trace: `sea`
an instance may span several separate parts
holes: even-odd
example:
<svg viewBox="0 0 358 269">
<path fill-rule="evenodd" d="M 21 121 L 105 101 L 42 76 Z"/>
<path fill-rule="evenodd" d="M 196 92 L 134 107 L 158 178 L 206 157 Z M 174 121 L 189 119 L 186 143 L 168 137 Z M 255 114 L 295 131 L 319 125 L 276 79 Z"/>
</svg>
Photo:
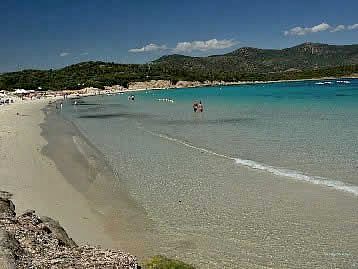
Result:
<svg viewBox="0 0 358 269">
<path fill-rule="evenodd" d="M 63 109 L 63 116 L 75 124 L 80 131 L 103 155 L 115 174 L 117 179 L 126 189 L 131 197 L 145 212 L 146 217 L 153 224 L 143 237 L 151 251 L 142 255 L 161 254 L 186 261 L 200 268 L 358 268 L 358 79 L 342 79 L 338 80 L 327 80 L 248 84 L 244 85 L 138 91 L 130 93 L 86 97 L 67 101 Z M 204 112 L 193 112 L 193 103 L 202 101 Z M 134 100 L 130 100 L 129 95 L 134 95 Z"/>
</svg>

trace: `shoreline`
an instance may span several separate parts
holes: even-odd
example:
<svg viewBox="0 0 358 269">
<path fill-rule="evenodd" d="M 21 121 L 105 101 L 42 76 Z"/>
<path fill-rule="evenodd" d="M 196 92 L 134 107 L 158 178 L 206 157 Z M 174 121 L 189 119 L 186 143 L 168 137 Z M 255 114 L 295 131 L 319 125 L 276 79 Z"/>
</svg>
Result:
<svg viewBox="0 0 358 269">
<path fill-rule="evenodd" d="M 46 142 L 40 134 L 41 130 L 39 125 L 44 121 L 44 113 L 40 110 L 47 105 L 47 102 L 33 102 L 25 104 L 9 106 L 7 110 L 3 112 L 1 119 L 1 125 L 7 129 L 2 141 L 1 142 L 1 147 L 6 152 L 6 156 L 2 156 L 0 181 L 3 189 L 9 192 L 13 195 L 13 199 L 17 206 L 17 212 L 23 212 L 29 208 L 33 208 L 41 215 L 45 215 L 60 219 L 61 223 L 76 241 L 83 243 L 87 240 L 92 243 L 100 239 L 93 232 L 95 227 L 86 221 L 84 221 L 86 217 L 97 224 L 98 220 L 82 195 L 69 185 L 57 168 L 54 162 L 41 153 L 42 148 L 46 146 Z M 78 218 L 78 223 L 69 221 Z M 72 202 L 65 198 L 71 197 Z"/>
<path fill-rule="evenodd" d="M 310 78 L 306 79 L 281 80 L 265 81 L 239 81 L 235 82 L 215 81 L 207 81 L 203 82 L 195 81 L 180 81 L 174 85 L 168 80 L 153 80 L 147 81 L 131 82 L 129 87 L 125 88 L 119 85 L 106 86 L 102 89 L 91 87 L 84 88 L 76 90 L 69 90 L 47 91 L 41 93 L 48 97 L 43 98 L 36 100 L 29 99 L 21 100 L 19 97 L 15 96 L 13 92 L 7 92 L 4 98 L 8 98 L 15 99 L 15 104 L 32 103 L 36 102 L 49 101 L 64 100 L 62 96 L 66 95 L 70 99 L 81 97 L 95 96 L 100 95 L 112 95 L 154 90 L 164 90 L 201 88 L 204 87 L 223 87 L 247 85 L 293 82 L 315 81 L 328 80 L 354 79 L 358 79 L 358 76 L 352 75 L 351 76 L 333 77 Z M 158 86 L 157 83 L 164 83 L 164 86 Z M 142 86 L 138 88 L 138 84 Z M 144 84 L 145 88 L 142 87 Z"/>
<path fill-rule="evenodd" d="M 0 123 L 2 127 L 0 141 L 1 154 L 0 171 L 0 186 L 13 195 L 13 200 L 17 207 L 16 212 L 21 213 L 30 208 L 35 210 L 40 215 L 44 215 L 58 220 L 71 237 L 80 244 L 99 245 L 106 248 L 122 249 L 135 254 L 139 257 L 146 257 L 153 253 L 144 254 L 145 250 L 154 251 L 143 245 L 141 240 L 145 235 L 145 231 L 151 229 L 149 221 L 145 219 L 145 212 L 138 207 L 130 198 L 124 189 L 113 188 L 114 182 L 108 167 L 98 171 L 103 164 L 98 157 L 98 153 L 81 139 L 77 139 L 84 151 L 80 153 L 75 145 L 67 138 L 73 134 L 70 129 L 59 129 L 59 121 L 53 118 L 50 119 L 51 113 L 48 109 L 48 100 L 44 99 L 40 101 L 33 101 L 10 105 L 5 109 L 0 109 Z M 90 153 L 88 160 L 82 154 L 86 151 Z M 47 125 L 49 122 L 56 125 Z"/>
<path fill-rule="evenodd" d="M 72 238 L 80 244 L 88 243 L 116 249 L 122 249 L 138 256 L 140 260 L 157 253 L 149 253 L 149 251 L 168 251 L 173 257 L 177 248 L 183 253 L 181 259 L 191 262 L 197 258 L 199 267 L 205 268 L 206 260 L 199 260 L 198 257 L 193 258 L 194 249 L 190 249 L 190 239 L 186 241 L 165 241 L 166 250 L 155 244 L 160 241 L 160 234 L 156 234 L 155 226 L 146 218 L 146 212 L 131 199 L 125 188 L 121 188 L 120 178 L 115 178 L 102 153 L 71 122 L 66 120 L 54 108 L 54 104 L 48 106 L 45 102 L 29 103 L 7 107 L 4 115 L 0 112 L 0 123 L 7 123 L 5 130 L 10 132 L 9 136 L 0 137 L 0 147 L 3 148 L 3 142 L 11 142 L 0 157 L 5 159 L 9 167 L 0 165 L 0 182 L 5 190 L 10 191 L 15 195 L 13 200 L 20 209 L 34 208 L 40 215 L 47 215 L 58 220 Z M 300 182 L 262 179 L 259 172 L 244 168 L 237 171 L 237 175 L 243 179 L 242 187 L 237 190 L 243 194 L 238 196 L 242 210 L 234 211 L 238 215 L 245 213 L 249 209 L 253 212 L 261 212 L 261 202 L 274 203 L 275 210 L 251 220 L 259 226 L 260 235 L 264 235 L 266 230 L 280 231 L 279 242 L 283 235 L 290 241 L 292 233 L 301 234 L 305 240 L 317 239 L 315 231 L 325 234 L 322 240 L 323 253 L 331 253 L 329 247 L 334 246 L 328 238 L 334 241 L 342 237 L 347 248 L 339 248 L 346 256 L 338 258 L 332 258 L 326 263 L 337 263 L 348 264 L 355 252 L 348 247 L 354 244 L 354 204 L 356 200 L 349 197 L 341 199 L 341 195 L 332 190 L 323 190 L 316 186 L 310 186 Z M 265 241 L 258 240 L 251 249 L 252 253 L 261 253 L 262 246 L 269 248 Z M 239 217 L 237 227 L 242 227 L 244 232 L 248 220 Z M 11 175 L 14 170 L 19 177 L 3 178 L 3 171 Z M 273 227 L 268 224 L 272 216 L 280 219 Z M 245 240 L 240 240 L 241 250 L 250 249 L 250 245 L 245 246 Z M 281 230 L 281 224 L 286 225 L 286 219 L 294 222 L 287 226 L 287 230 Z M 258 191 L 260 199 L 256 201 L 256 195 L 246 196 L 251 191 Z M 335 225 L 342 225 L 341 234 L 337 230 Z M 296 249 L 299 256 L 308 254 Z M 18 132 L 15 138 L 10 136 L 11 132 Z M 12 183 L 16 193 L 8 188 Z M 215 179 L 211 184 L 218 187 L 217 183 Z M 2 184 L 8 180 L 8 186 Z M 250 234 L 249 238 L 253 238 L 255 234 Z M 155 239 L 156 243 L 147 243 Z M 283 215 L 275 213 L 283 211 Z M 271 174 L 270 179 L 276 179 Z M 315 222 L 319 217 L 321 222 Z M 345 219 L 344 225 L 340 222 Z M 307 245 L 300 243 L 302 247 Z M 233 256 L 241 252 L 237 251 Z M 242 257 L 247 257 L 241 253 Z"/>
<path fill-rule="evenodd" d="M 140 88 L 136 88 L 128 89 L 124 91 L 120 91 L 120 93 L 133 92 L 151 90 L 164 90 L 181 89 L 188 88 L 190 89 L 195 88 L 210 87 L 214 87 L 225 86 L 223 87 L 232 86 L 251 85 L 260 84 L 281 83 L 288 82 L 296 82 L 313 81 L 330 80 L 353 79 L 358 79 L 358 76 L 345 76 L 341 77 L 328 77 L 314 78 L 302 79 L 284 80 L 262 81 L 248 81 L 228 82 L 220 81 L 213 82 L 209 82 L 187 81 L 182 81 L 192 85 L 188 85 L 180 86 L 172 85 L 168 87 L 156 87 Z M 149 81 L 138 82 L 140 83 L 145 83 L 158 82 L 158 80 L 153 80 Z"/>
<path fill-rule="evenodd" d="M 45 122 L 41 125 L 42 131 L 41 135 L 48 141 L 48 145 L 43 148 L 42 153 L 49 158 L 54 161 L 59 171 L 71 185 L 80 193 L 84 196 L 92 210 L 97 214 L 103 223 L 104 233 L 111 238 L 110 248 L 123 248 L 133 253 L 142 258 L 146 258 L 156 253 L 147 250 L 151 247 L 143 245 L 144 237 L 148 236 L 153 227 L 151 222 L 146 216 L 146 211 L 133 200 L 115 172 L 110 166 L 101 151 L 98 150 L 78 128 L 74 123 L 60 115 L 53 107 L 48 106 L 43 109 L 46 114 Z M 56 130 L 62 130 L 58 134 Z"/>
</svg>

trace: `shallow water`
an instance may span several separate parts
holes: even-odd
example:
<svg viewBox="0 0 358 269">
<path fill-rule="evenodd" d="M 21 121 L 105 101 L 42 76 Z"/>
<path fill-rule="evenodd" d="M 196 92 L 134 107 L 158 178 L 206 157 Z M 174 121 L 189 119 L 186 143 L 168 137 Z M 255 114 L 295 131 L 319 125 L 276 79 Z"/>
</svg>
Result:
<svg viewBox="0 0 358 269">
<path fill-rule="evenodd" d="M 147 91 L 136 93 L 136 101 L 130 102 L 125 95 L 83 98 L 76 107 L 69 103 L 63 108 L 65 116 L 71 119 L 93 144 L 101 150 L 132 196 L 145 210 L 157 229 L 153 233 L 158 252 L 171 256 L 176 256 L 205 268 L 270 267 L 300 268 L 305 267 L 325 268 L 335 266 L 342 268 L 351 268 L 357 265 L 358 228 L 357 217 L 358 175 L 358 80 L 350 80 L 350 84 L 337 83 L 318 85 L 314 81 L 156 91 Z M 204 113 L 193 113 L 191 106 L 194 100 L 201 100 L 205 107 Z M 173 103 L 162 99 L 173 99 Z"/>
</svg>

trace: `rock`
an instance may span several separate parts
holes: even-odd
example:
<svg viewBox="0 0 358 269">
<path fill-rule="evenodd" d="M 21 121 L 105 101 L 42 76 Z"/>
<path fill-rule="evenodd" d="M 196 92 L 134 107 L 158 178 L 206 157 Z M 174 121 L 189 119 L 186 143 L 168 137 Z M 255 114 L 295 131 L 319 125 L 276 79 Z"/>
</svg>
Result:
<svg viewBox="0 0 358 269">
<path fill-rule="evenodd" d="M 31 216 L 35 214 L 35 210 L 33 210 L 29 209 L 25 211 L 20 215 L 23 217 L 27 216 Z"/>
<path fill-rule="evenodd" d="M 103 249 L 99 247 L 87 246 L 77 246 L 75 242 L 70 238 L 58 222 L 48 217 L 39 218 L 33 210 L 29 210 L 16 217 L 14 210 L 15 208 L 8 196 L 0 194 L 0 269 L 10 269 L 49 268 L 53 269 L 72 268 L 80 269 L 95 268 L 139 269 L 136 257 L 119 250 Z"/>
<path fill-rule="evenodd" d="M 68 235 L 67 233 L 59 223 L 59 222 L 49 217 L 44 216 L 40 218 L 43 223 L 51 232 L 64 246 L 71 247 L 76 247 L 77 245 Z"/>
<path fill-rule="evenodd" d="M 165 88 L 169 88 L 173 86 L 170 80 L 149 80 L 151 81 L 134 82 L 130 82 L 128 86 L 128 89 L 132 90 L 139 89 L 156 89 Z"/>
<path fill-rule="evenodd" d="M 15 238 L 15 237 L 6 231 L 2 229 L 0 229 L 0 269 L 11 269 L 16 268 L 16 260 L 22 253 L 23 252 L 18 241 Z"/>
<path fill-rule="evenodd" d="M 4 191 L 0 191 L 0 198 L 7 200 L 10 200 L 12 196 L 12 194 L 8 192 Z"/>
<path fill-rule="evenodd" d="M 4 217 L 15 217 L 16 215 L 15 211 L 15 207 L 11 200 L 9 200 L 5 198 L 0 197 L 0 215 Z"/>
</svg>

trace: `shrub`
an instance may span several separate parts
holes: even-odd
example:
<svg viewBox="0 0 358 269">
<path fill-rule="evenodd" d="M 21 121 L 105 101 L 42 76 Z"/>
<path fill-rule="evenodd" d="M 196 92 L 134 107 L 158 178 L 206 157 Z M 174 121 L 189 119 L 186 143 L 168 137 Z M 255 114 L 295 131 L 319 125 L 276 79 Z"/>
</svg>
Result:
<svg viewBox="0 0 358 269">
<path fill-rule="evenodd" d="M 144 269 L 195 269 L 195 267 L 185 263 L 178 260 L 172 259 L 166 258 L 168 257 L 158 255 L 153 257 L 146 262 L 144 266 Z"/>
</svg>

